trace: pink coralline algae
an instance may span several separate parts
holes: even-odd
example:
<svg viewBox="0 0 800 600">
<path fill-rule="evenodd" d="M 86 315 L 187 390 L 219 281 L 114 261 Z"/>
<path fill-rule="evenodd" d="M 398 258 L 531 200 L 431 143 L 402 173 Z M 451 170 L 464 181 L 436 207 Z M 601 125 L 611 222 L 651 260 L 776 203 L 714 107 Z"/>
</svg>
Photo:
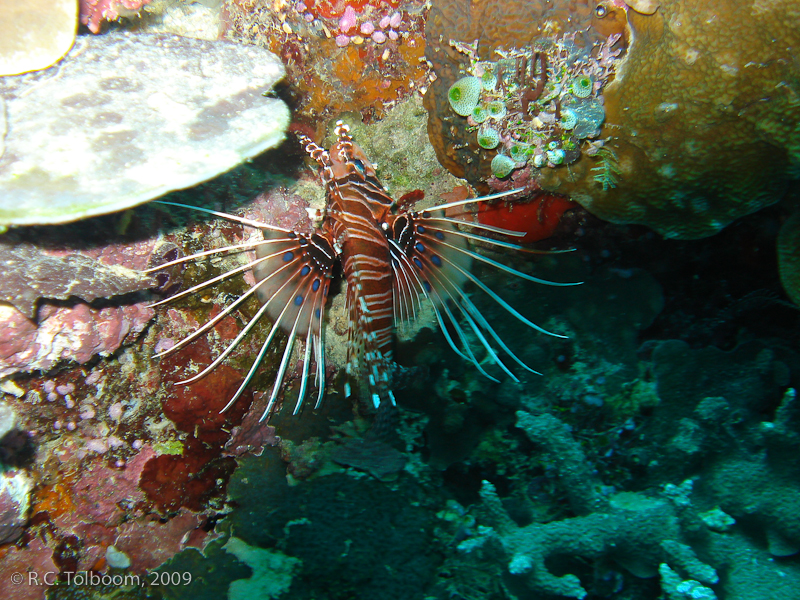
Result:
<svg viewBox="0 0 800 600">
<path fill-rule="evenodd" d="M 44 297 L 38 301 L 38 311 L 33 319 L 10 304 L 0 303 L 0 321 L 4 325 L 0 330 L 0 378 L 18 372 L 47 371 L 62 361 L 74 361 L 83 365 L 97 355 L 108 355 L 114 352 L 127 340 L 133 339 L 144 330 L 154 314 L 146 301 L 99 307 L 78 300 L 70 305 L 51 303 Z M 155 239 L 126 244 L 114 244 L 104 248 L 84 251 L 79 254 L 106 266 L 123 266 L 129 269 L 144 270 L 157 249 Z M 66 252 L 48 251 L 49 256 L 64 256 Z"/>
<path fill-rule="evenodd" d="M 224 446 L 226 456 L 241 456 L 247 454 L 252 454 L 259 457 L 266 446 L 277 446 L 282 439 L 276 435 L 276 428 L 261 421 L 266 405 L 267 394 L 256 392 L 254 396 L 254 400 L 249 410 L 242 420 L 241 425 L 236 426 L 232 429 L 230 438 Z"/>
<path fill-rule="evenodd" d="M 54 575 L 60 570 L 54 561 L 53 552 L 41 539 L 35 537 L 24 547 L 10 546 L 0 562 L 0 579 L 6 587 L 13 581 L 12 577 L 25 573 L 27 583 L 28 573 L 38 575 L 37 585 L 17 585 L 13 587 L 13 596 L 10 592 L 4 597 L 13 598 L 17 600 L 42 600 L 47 587 L 56 583 Z M 45 574 L 49 574 L 49 580 L 44 580 Z"/>
<path fill-rule="evenodd" d="M 71 307 L 46 306 L 40 312 L 40 322 L 38 326 L 13 308 L 0 305 L 0 319 L 4 324 L 0 336 L 0 377 L 20 371 L 48 370 L 62 360 L 73 360 L 81 364 L 88 362 L 95 354 L 108 355 L 118 349 L 129 335 L 139 335 L 155 313 L 143 304 L 97 309 L 81 303 Z"/>
<path fill-rule="evenodd" d="M 80 0 L 80 22 L 85 25 L 94 33 L 99 33 L 103 22 L 116 20 L 120 17 L 136 13 L 143 5 L 147 4 L 152 0 Z"/>
<path fill-rule="evenodd" d="M 141 486 L 147 464 L 158 458 L 150 445 L 146 444 L 122 466 L 110 467 L 103 457 L 81 458 L 82 451 L 74 445 L 68 443 L 63 449 L 62 482 L 39 491 L 39 501 L 34 508 L 40 523 L 44 518 L 48 524 L 53 549 L 65 540 L 75 538 L 80 540 L 80 547 L 73 549 L 71 557 L 78 570 L 105 570 L 110 554 L 118 564 L 123 559 L 133 573 L 141 573 L 158 566 L 177 552 L 189 545 L 201 547 L 209 538 L 202 528 L 208 516 L 179 507 L 167 520 L 153 513 L 153 506 Z"/>
<path fill-rule="evenodd" d="M 29 495 L 33 485 L 32 480 L 22 471 L 12 471 L 0 475 L 0 544 L 12 542 L 19 538 L 26 522 L 29 505 Z"/>
</svg>

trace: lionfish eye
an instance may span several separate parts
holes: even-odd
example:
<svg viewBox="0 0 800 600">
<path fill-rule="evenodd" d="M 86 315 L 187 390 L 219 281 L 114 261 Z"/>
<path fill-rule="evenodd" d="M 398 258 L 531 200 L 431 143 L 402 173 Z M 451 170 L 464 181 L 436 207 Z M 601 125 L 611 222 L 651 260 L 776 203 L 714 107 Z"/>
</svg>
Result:
<svg viewBox="0 0 800 600">
<path fill-rule="evenodd" d="M 602 4 L 598 4 L 596 7 L 595 11 L 596 15 L 598 18 L 602 18 L 606 16 L 607 15 L 607 11 L 606 7 Z"/>
<path fill-rule="evenodd" d="M 351 162 L 362 175 L 366 174 L 365 173 L 365 166 L 364 164 L 360 159 L 354 158 Z"/>
</svg>

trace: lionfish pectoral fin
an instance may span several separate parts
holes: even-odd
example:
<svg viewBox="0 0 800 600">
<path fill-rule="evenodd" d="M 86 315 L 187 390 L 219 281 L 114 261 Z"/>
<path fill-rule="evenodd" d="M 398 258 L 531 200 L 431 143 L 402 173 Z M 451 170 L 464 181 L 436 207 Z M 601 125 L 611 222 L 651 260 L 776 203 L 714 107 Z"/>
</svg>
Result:
<svg viewBox="0 0 800 600">
<path fill-rule="evenodd" d="M 292 239 L 287 239 L 278 232 L 264 230 L 265 239 L 279 239 L 280 243 L 257 249 L 255 254 L 262 260 L 252 268 L 257 282 L 257 294 L 270 318 L 274 321 L 273 329 L 277 326 L 287 332 L 288 338 L 263 418 L 269 414 L 273 407 L 286 375 L 295 341 L 298 335 L 303 337 L 306 345 L 301 375 L 300 391 L 294 410 L 295 414 L 300 410 L 307 390 L 312 352 L 317 363 L 316 380 L 320 386 L 318 404 L 322 397 L 324 389 L 324 338 L 322 334 L 324 326 L 325 308 L 335 256 L 332 246 L 326 238 L 317 234 L 309 235 L 295 234 Z"/>
<path fill-rule="evenodd" d="M 515 309 L 471 272 L 472 261 L 483 262 L 501 271 L 528 281 L 551 286 L 572 286 L 580 283 L 561 283 L 544 280 L 520 271 L 477 252 L 469 248 L 469 242 L 481 242 L 502 250 L 529 251 L 524 247 L 508 241 L 496 240 L 480 233 L 490 233 L 521 237 L 524 233 L 511 231 L 445 216 L 445 210 L 516 193 L 521 189 L 482 198 L 460 201 L 404 215 L 403 227 L 392 244 L 395 296 L 401 303 L 396 312 L 398 318 L 409 314 L 414 296 L 411 291 L 419 291 L 432 301 L 437 318 L 448 343 L 454 351 L 474 365 L 483 374 L 493 380 L 498 380 L 487 373 L 475 355 L 466 333 L 471 332 L 485 352 L 490 362 L 495 364 L 514 380 L 519 381 L 502 360 L 497 347 L 514 362 L 529 372 L 540 374 L 524 363 L 506 344 L 464 291 L 464 284 L 468 281 L 475 285 L 501 306 L 504 310 L 529 327 L 541 333 L 562 338 L 566 336 L 548 331 L 532 322 Z M 444 321 L 444 317 L 455 332 L 458 344 L 449 333 Z"/>
<path fill-rule="evenodd" d="M 226 213 L 170 202 L 156 201 L 160 204 L 175 206 L 214 215 L 261 231 L 264 239 L 201 252 L 158 266 L 155 270 L 221 253 L 239 252 L 255 249 L 256 259 L 154 304 L 158 305 L 190 294 L 248 270 L 252 270 L 257 283 L 200 328 L 157 357 L 174 351 L 204 334 L 253 295 L 257 295 L 262 304 L 243 329 L 213 361 L 198 374 L 178 383 L 183 385 L 194 383 L 212 371 L 247 337 L 262 317 L 267 316 L 273 321 L 272 327 L 242 383 L 221 412 L 228 410 L 242 394 L 255 375 L 278 331 L 283 330 L 289 337 L 262 420 L 271 412 L 286 374 L 297 333 L 305 337 L 306 347 L 301 375 L 300 391 L 294 411 L 299 411 L 307 391 L 312 344 L 317 365 L 315 382 L 319 390 L 318 406 L 323 396 L 325 381 L 323 329 L 324 309 L 335 255 L 329 241 L 316 234 L 306 236 L 287 229 Z"/>
</svg>

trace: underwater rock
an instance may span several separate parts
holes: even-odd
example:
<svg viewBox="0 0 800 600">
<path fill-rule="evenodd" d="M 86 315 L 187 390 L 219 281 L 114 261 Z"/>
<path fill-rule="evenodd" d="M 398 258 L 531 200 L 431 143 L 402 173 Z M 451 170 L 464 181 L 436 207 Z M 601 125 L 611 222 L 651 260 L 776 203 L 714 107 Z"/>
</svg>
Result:
<svg viewBox="0 0 800 600">
<path fill-rule="evenodd" d="M 70 50 L 75 37 L 78 16 L 77 5 L 74 0 L 27 0 L 23 2 L 6 1 L 0 5 L 0 76 L 19 74 L 46 68 L 60 60 Z M 0 155 L 2 155 L 2 146 L 0 142 Z"/>
<path fill-rule="evenodd" d="M 606 121 L 602 133 L 615 164 L 602 155 L 572 164 L 570 172 L 549 170 L 542 186 L 568 195 L 600 218 L 619 223 L 641 223 L 668 237 L 690 239 L 714 234 L 734 220 L 780 200 L 800 161 L 800 111 L 797 62 L 792 49 L 800 43 L 800 10 L 791 0 L 759 5 L 743 16 L 737 1 L 723 0 L 710 3 L 693 0 L 666 0 L 652 16 L 628 12 L 633 41 L 615 79 L 605 92 Z M 618 167 L 615 184 L 603 185 L 610 167 Z"/>
<path fill-rule="evenodd" d="M 61 257 L 46 255 L 29 244 L 11 246 L 0 241 L 0 261 L 4 265 L 2 281 L 3 287 L 0 291 L 0 301 L 11 304 L 30 319 L 35 319 L 37 301 L 43 298 L 65 300 L 75 296 L 89 303 L 98 298 L 108 298 L 150 288 L 156 285 L 156 280 L 136 271 L 119 266 L 107 266 L 86 256 L 73 254 Z"/>
<path fill-rule="evenodd" d="M 283 76 L 283 66 L 269 51 L 222 42 L 207 42 L 163 34 L 153 35 L 110 34 L 101 36 L 81 36 L 65 59 L 49 70 L 0 80 L 0 95 L 6 103 L 7 131 L 0 169 L 0 226 L 61 223 L 116 211 L 146 202 L 169 191 L 188 187 L 224 172 L 280 142 L 289 120 L 288 108 L 279 100 L 262 96 Z"/>
<path fill-rule="evenodd" d="M 0 244 L 0 261 L 19 264 L 19 268 L 10 268 L 0 278 L 3 290 L 0 301 L 0 377 L 17 372 L 46 371 L 62 360 L 72 360 L 83 365 L 98 354 L 107 355 L 118 349 L 130 334 L 139 335 L 155 313 L 142 298 L 133 298 L 130 302 L 102 306 L 87 304 L 91 300 L 125 294 L 151 287 L 156 281 L 139 273 L 159 247 L 154 239 L 139 242 L 110 244 L 100 249 L 85 250 L 79 253 L 63 249 L 45 252 L 30 244 Z M 63 302 L 75 296 L 86 301 Z"/>
<path fill-rule="evenodd" d="M 15 541 L 19 538 L 27 521 L 30 502 L 29 497 L 33 487 L 33 480 L 23 471 L 9 471 L 0 475 L 0 545 Z"/>
</svg>

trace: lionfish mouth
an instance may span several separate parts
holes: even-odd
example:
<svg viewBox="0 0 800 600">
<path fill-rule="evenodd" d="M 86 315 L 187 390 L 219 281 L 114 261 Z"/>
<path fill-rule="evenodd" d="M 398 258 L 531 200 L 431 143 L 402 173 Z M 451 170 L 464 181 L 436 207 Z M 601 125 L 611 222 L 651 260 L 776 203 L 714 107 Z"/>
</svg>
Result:
<svg viewBox="0 0 800 600">
<path fill-rule="evenodd" d="M 166 201 L 154 202 L 212 215 L 260 231 L 264 239 L 203 251 L 148 269 L 147 273 L 213 257 L 255 251 L 257 258 L 151 305 L 155 308 L 251 271 L 257 282 L 199 328 L 156 357 L 174 353 L 208 332 L 255 294 L 261 306 L 223 351 L 195 376 L 178 383 L 184 385 L 199 381 L 223 362 L 266 315 L 273 323 L 239 388 L 221 411 L 229 410 L 250 383 L 281 329 L 288 337 L 262 420 L 271 414 L 283 385 L 295 343 L 301 338 L 303 360 L 300 387 L 293 414 L 300 412 L 310 384 L 312 358 L 315 365 L 314 387 L 318 390 L 315 408 L 319 407 L 325 390 L 325 323 L 329 286 L 335 262 L 341 261 L 347 285 L 348 349 L 347 374 L 367 381 L 375 407 L 385 401 L 395 402 L 388 383 L 391 360 L 391 332 L 401 323 L 414 321 L 424 302 L 429 302 L 444 338 L 455 353 L 492 381 L 500 381 L 484 368 L 467 336 L 477 339 L 487 358 L 514 381 L 520 381 L 504 361 L 509 359 L 528 372 L 540 374 L 515 356 L 464 290 L 465 283 L 470 282 L 528 328 L 546 335 L 561 338 L 565 336 L 546 330 L 526 318 L 471 272 L 472 261 L 479 261 L 516 278 L 544 285 L 565 287 L 581 284 L 547 281 L 520 271 L 469 248 L 476 242 L 501 251 L 546 254 L 566 252 L 533 250 L 512 242 L 490 238 L 487 233 L 516 238 L 526 234 L 452 217 L 453 210 L 519 193 L 520 189 L 444 204 L 418 212 L 381 213 L 374 224 L 369 246 L 357 256 L 350 256 L 357 244 L 340 242 L 349 235 L 358 242 L 364 236 L 362 220 L 342 218 L 342 202 L 331 194 L 368 195 L 365 201 L 381 207 L 391 200 L 365 165 L 346 144 L 350 141 L 346 126 L 338 128 L 341 147 L 335 159 L 344 159 L 349 169 L 344 176 L 324 172 L 329 201 L 320 229 L 311 235 L 223 212 Z M 311 155 L 324 166 L 337 166 L 334 159 L 309 140 L 304 140 Z M 387 347 L 385 326 L 390 327 Z M 386 284 L 381 288 L 376 287 L 378 279 Z"/>
</svg>

